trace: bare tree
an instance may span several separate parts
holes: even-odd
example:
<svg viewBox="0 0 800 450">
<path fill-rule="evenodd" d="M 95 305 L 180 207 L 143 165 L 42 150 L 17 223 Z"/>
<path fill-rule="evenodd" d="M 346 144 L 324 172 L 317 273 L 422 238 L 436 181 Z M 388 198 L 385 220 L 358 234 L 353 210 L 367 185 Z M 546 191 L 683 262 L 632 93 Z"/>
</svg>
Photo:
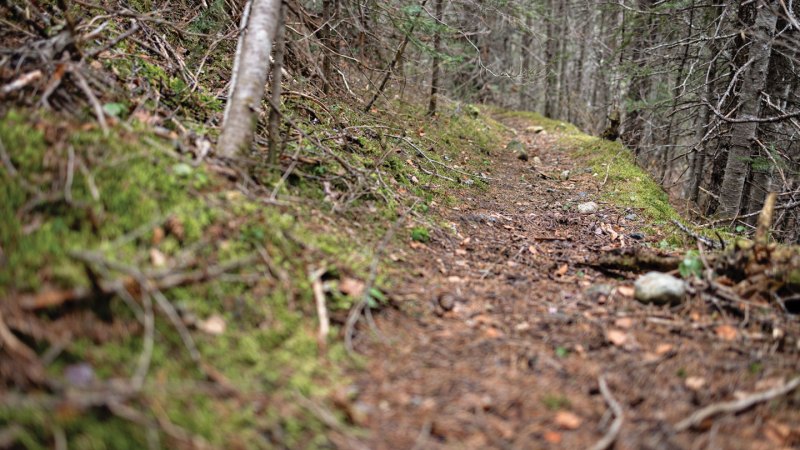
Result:
<svg viewBox="0 0 800 450">
<path fill-rule="evenodd" d="M 745 120 L 733 124 L 731 135 L 731 146 L 728 156 L 721 188 L 719 213 L 725 217 L 733 217 L 738 214 L 743 194 L 758 126 L 757 121 L 753 120 L 759 117 L 761 109 L 761 91 L 765 88 L 772 45 L 771 36 L 775 29 L 777 17 L 765 4 L 758 8 L 755 24 L 753 28 L 749 52 L 749 57 L 739 98 L 740 106 L 736 118 Z"/>
</svg>

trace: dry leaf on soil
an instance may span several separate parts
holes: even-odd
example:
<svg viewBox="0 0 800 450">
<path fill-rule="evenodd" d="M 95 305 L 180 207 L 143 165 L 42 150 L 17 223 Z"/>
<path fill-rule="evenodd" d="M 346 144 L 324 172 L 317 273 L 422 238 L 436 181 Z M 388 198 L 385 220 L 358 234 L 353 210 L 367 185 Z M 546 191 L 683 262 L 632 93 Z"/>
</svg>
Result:
<svg viewBox="0 0 800 450">
<path fill-rule="evenodd" d="M 689 389 L 693 391 L 698 391 L 702 389 L 702 388 L 706 386 L 706 380 L 701 377 L 691 376 L 686 378 L 685 382 L 685 386 Z"/>
<path fill-rule="evenodd" d="M 344 277 L 339 284 L 339 290 L 344 294 L 354 298 L 358 298 L 362 297 L 365 289 L 365 283 L 357 279 L 349 277 Z"/>
<path fill-rule="evenodd" d="M 738 337 L 738 333 L 737 329 L 729 325 L 719 325 L 715 330 L 716 335 L 720 338 L 726 341 L 733 341 Z"/>
<path fill-rule="evenodd" d="M 634 296 L 634 288 L 631 286 L 619 286 L 618 288 L 617 286 L 617 291 L 621 296 L 626 297 L 633 298 Z"/>
<path fill-rule="evenodd" d="M 627 334 L 623 331 L 617 330 L 612 329 L 607 332 L 607 338 L 609 342 L 616 346 L 622 346 L 627 342 L 628 338 Z"/>
<path fill-rule="evenodd" d="M 212 335 L 220 335 L 224 333 L 226 328 L 226 323 L 223 317 L 217 314 L 213 314 L 205 320 L 201 321 L 197 323 L 197 327 L 199 330 Z"/>
<path fill-rule="evenodd" d="M 567 411 L 559 411 L 556 415 L 554 419 L 554 423 L 561 428 L 569 430 L 574 430 L 580 427 L 582 419 L 575 414 Z"/>
</svg>

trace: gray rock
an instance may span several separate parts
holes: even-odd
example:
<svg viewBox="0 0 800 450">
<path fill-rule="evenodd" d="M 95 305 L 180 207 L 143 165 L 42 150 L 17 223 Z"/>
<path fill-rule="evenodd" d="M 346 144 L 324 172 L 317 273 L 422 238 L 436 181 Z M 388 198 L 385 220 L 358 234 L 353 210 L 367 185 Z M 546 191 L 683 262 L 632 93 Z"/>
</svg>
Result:
<svg viewBox="0 0 800 450">
<path fill-rule="evenodd" d="M 599 208 L 598 204 L 590 201 L 590 202 L 581 203 L 577 207 L 578 212 L 582 214 L 591 214 L 597 212 Z"/>
<path fill-rule="evenodd" d="M 511 140 L 506 146 L 506 150 L 508 150 L 514 152 L 523 152 L 526 150 L 524 144 L 521 142 L 517 140 Z"/>
<path fill-rule="evenodd" d="M 561 176 L 560 174 L 561 179 L 565 181 L 569 179 L 570 175 L 570 171 L 569 170 L 565 170 L 561 172 Z"/>
<path fill-rule="evenodd" d="M 681 302 L 685 295 L 685 285 L 683 281 L 670 275 L 658 272 L 650 272 L 638 278 L 634 285 L 635 291 L 634 295 L 637 300 L 643 303 L 650 303 L 658 305 L 671 304 L 676 304 Z"/>
<path fill-rule="evenodd" d="M 536 155 L 533 159 L 533 161 L 534 165 L 539 166 L 543 163 L 542 162 L 541 159 L 537 156 Z"/>
<path fill-rule="evenodd" d="M 629 214 L 624 217 L 627 220 L 632 221 L 637 220 L 637 215 L 635 214 Z"/>
</svg>

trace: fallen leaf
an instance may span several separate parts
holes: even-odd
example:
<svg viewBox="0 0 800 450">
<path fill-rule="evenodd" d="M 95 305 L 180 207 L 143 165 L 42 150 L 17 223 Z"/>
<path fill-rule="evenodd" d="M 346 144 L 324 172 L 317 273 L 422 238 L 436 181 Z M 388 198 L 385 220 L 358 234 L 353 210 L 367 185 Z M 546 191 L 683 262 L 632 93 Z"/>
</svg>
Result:
<svg viewBox="0 0 800 450">
<path fill-rule="evenodd" d="M 574 430 L 580 427 L 582 419 L 573 413 L 566 411 L 559 411 L 556 415 L 554 419 L 554 423 L 558 426 L 564 429 L 570 430 Z"/>
<path fill-rule="evenodd" d="M 160 244 L 164 238 L 165 237 L 165 233 L 163 228 L 159 227 L 154 227 L 153 232 L 151 240 L 152 245 L 156 246 Z"/>
<path fill-rule="evenodd" d="M 201 321 L 197 323 L 197 327 L 199 330 L 212 335 L 220 335 L 224 333 L 226 328 L 226 323 L 223 317 L 217 314 L 213 314 L 205 320 Z"/>
<path fill-rule="evenodd" d="M 672 351 L 673 349 L 673 345 L 665 343 L 661 343 L 663 344 L 660 344 L 656 347 L 655 352 L 658 355 L 663 355 L 668 353 Z"/>
<path fill-rule="evenodd" d="M 617 287 L 617 292 L 622 296 L 632 298 L 634 297 L 634 291 L 635 293 L 634 287 L 630 286 L 621 286 Z"/>
<path fill-rule="evenodd" d="M 528 248 L 529 252 L 534 255 L 537 255 L 538 253 L 538 251 L 534 245 L 530 245 Z"/>
<path fill-rule="evenodd" d="M 467 253 L 467 251 L 463 249 L 459 248 L 455 250 L 455 254 L 461 256 L 466 255 Z"/>
<path fill-rule="evenodd" d="M 732 326 L 728 325 L 719 325 L 715 330 L 716 335 L 720 338 L 726 341 L 731 341 L 735 340 L 738 336 L 738 330 Z"/>
<path fill-rule="evenodd" d="M 706 381 L 703 377 L 690 376 L 685 379 L 685 386 L 689 389 L 693 391 L 698 391 L 702 389 L 702 388 L 706 386 Z"/>
<path fill-rule="evenodd" d="M 633 319 L 629 317 L 621 317 L 623 318 L 618 318 L 615 322 L 615 326 L 625 329 L 631 328 L 633 324 Z"/>
<path fill-rule="evenodd" d="M 162 252 L 155 248 L 151 248 L 149 253 L 150 255 L 151 263 L 156 267 L 162 267 L 166 265 L 166 256 Z"/>
<path fill-rule="evenodd" d="M 766 438 L 774 444 L 782 446 L 787 444 L 788 441 L 792 434 L 792 430 L 788 425 L 771 420 L 770 420 L 763 426 L 763 431 Z"/>
<path fill-rule="evenodd" d="M 339 290 L 344 294 L 354 298 L 358 298 L 362 297 L 364 292 L 365 286 L 364 282 L 354 278 L 348 277 L 344 277 L 339 284 Z"/>
<path fill-rule="evenodd" d="M 489 338 L 493 339 L 502 337 L 503 333 L 495 328 L 491 327 L 485 330 L 485 335 Z"/>
<path fill-rule="evenodd" d="M 628 337 L 626 333 L 622 331 L 612 329 L 607 332 L 606 336 L 609 342 L 616 346 L 620 346 L 624 345 L 627 341 Z"/>
<path fill-rule="evenodd" d="M 565 264 L 561 266 L 555 273 L 556 276 L 561 276 L 565 275 L 568 270 L 568 266 L 569 265 Z"/>
<path fill-rule="evenodd" d="M 562 434 L 554 431 L 546 431 L 543 436 L 546 441 L 552 444 L 558 444 L 561 442 L 562 438 Z"/>
</svg>

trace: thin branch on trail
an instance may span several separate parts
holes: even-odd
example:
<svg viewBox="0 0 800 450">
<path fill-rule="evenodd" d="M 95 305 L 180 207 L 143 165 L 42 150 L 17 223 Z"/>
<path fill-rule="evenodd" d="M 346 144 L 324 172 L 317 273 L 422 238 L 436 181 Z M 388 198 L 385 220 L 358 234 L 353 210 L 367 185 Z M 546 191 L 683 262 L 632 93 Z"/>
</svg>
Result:
<svg viewBox="0 0 800 450">
<path fill-rule="evenodd" d="M 604 376 L 600 376 L 598 380 L 600 391 L 615 417 L 615 418 L 605 435 L 589 449 L 592 450 L 606 450 L 615 442 L 623 424 L 624 420 L 623 410 L 619 403 L 615 400 L 608 387 Z"/>
<path fill-rule="evenodd" d="M 249 10 L 249 16 L 237 49 L 232 76 L 231 91 L 227 102 L 222 129 L 218 144 L 218 154 L 231 159 L 251 144 L 255 130 L 254 112 L 258 110 L 263 94 L 269 68 L 269 61 L 273 40 L 279 24 L 280 0 L 253 0 Z"/>
<path fill-rule="evenodd" d="M 675 425 L 675 429 L 680 432 L 698 426 L 707 419 L 720 414 L 727 413 L 735 413 L 743 411 L 757 404 L 771 400 L 780 396 L 785 395 L 800 387 L 800 375 L 785 384 L 766 391 L 750 395 L 741 399 L 733 401 L 717 403 L 710 405 L 697 411 L 687 418 Z"/>
</svg>

